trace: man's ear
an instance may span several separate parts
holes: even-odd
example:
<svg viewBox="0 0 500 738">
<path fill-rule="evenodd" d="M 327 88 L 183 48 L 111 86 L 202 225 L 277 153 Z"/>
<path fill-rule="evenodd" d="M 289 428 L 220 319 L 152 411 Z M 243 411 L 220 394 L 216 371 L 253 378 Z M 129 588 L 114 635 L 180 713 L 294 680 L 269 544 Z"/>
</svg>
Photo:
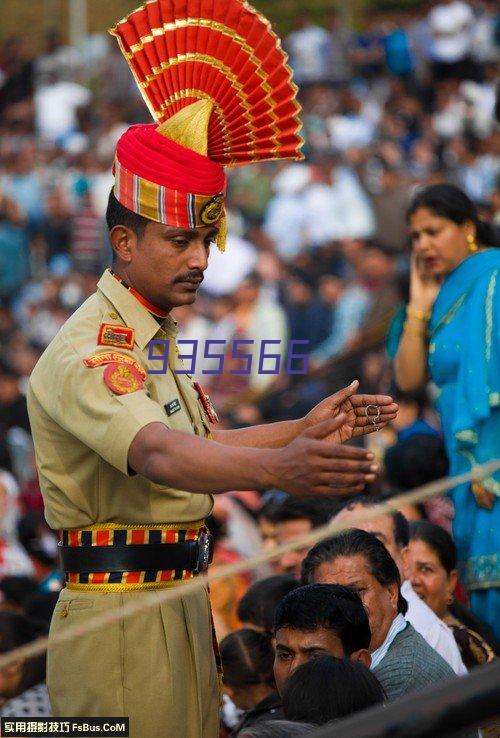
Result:
<svg viewBox="0 0 500 738">
<path fill-rule="evenodd" d="M 398 605 L 399 593 L 399 588 L 397 583 L 393 582 L 387 586 L 387 590 L 388 590 L 391 603 L 397 612 Z"/>
<path fill-rule="evenodd" d="M 110 240 L 115 256 L 123 262 L 129 265 L 132 255 L 132 250 L 137 246 L 137 236 L 133 231 L 125 226 L 117 225 L 112 228 L 109 234 Z"/>
<path fill-rule="evenodd" d="M 355 661 L 359 661 L 369 668 L 370 668 L 372 660 L 369 651 L 366 649 L 360 649 L 350 654 L 350 659 Z"/>
<path fill-rule="evenodd" d="M 400 552 L 403 564 L 403 570 L 404 580 L 410 579 L 410 555 L 409 546 L 405 546 L 407 547 L 402 548 Z"/>
</svg>

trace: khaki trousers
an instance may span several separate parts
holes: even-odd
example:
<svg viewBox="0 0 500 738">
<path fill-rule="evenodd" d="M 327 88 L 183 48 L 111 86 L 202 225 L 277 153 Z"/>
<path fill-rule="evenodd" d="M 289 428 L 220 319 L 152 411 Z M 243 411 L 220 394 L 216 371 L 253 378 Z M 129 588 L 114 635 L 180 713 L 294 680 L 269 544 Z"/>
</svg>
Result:
<svg viewBox="0 0 500 738">
<path fill-rule="evenodd" d="M 202 588 L 165 603 L 159 602 L 146 611 L 128 617 L 53 648 L 49 645 L 47 664 L 47 682 L 53 714 L 58 717 L 130 717 L 130 738 L 218 738 L 219 684 L 213 649 L 210 609 L 207 591 Z M 97 613 L 123 607 L 124 603 L 144 596 L 144 592 L 136 591 L 117 593 L 76 591 L 65 589 L 61 592 L 52 620 L 49 639 L 73 625 L 84 626 L 86 621 Z"/>
</svg>

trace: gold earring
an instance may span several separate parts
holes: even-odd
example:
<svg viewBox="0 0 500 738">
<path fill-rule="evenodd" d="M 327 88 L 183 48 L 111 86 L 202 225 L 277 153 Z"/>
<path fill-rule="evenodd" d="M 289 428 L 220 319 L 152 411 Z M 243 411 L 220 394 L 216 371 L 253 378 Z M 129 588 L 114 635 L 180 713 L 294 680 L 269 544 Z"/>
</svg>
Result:
<svg viewBox="0 0 500 738">
<path fill-rule="evenodd" d="M 475 239 L 475 236 L 471 234 L 467 235 L 467 240 L 469 253 L 474 253 L 478 251 L 478 245 Z"/>
</svg>

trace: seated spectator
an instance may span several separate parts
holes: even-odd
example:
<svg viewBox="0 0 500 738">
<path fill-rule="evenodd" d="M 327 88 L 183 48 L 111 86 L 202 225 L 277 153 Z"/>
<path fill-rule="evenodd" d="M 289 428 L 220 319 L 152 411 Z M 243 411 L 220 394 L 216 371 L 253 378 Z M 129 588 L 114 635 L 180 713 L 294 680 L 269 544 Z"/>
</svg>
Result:
<svg viewBox="0 0 500 738">
<path fill-rule="evenodd" d="M 226 636 L 220 643 L 220 652 L 223 670 L 223 689 L 237 707 L 245 712 L 244 716 L 231 734 L 231 738 L 241 735 L 244 728 L 252 727 L 262 722 L 283 717 L 280 698 L 277 692 L 273 672 L 274 652 L 270 635 L 260 633 L 250 629 L 240 629 Z"/>
<path fill-rule="evenodd" d="M 428 403 L 427 395 L 425 390 L 410 392 L 403 392 L 396 389 L 394 401 L 398 403 L 398 416 L 391 422 L 397 433 L 397 441 L 404 441 L 408 438 L 417 434 L 423 436 L 439 436 L 438 431 L 426 420 L 424 416 Z"/>
<path fill-rule="evenodd" d="M 339 584 L 354 588 L 358 591 L 368 614 L 371 632 L 371 666 L 385 691 L 389 700 L 405 694 L 452 677 L 455 673 L 444 660 L 404 618 L 408 606 L 400 591 L 400 576 L 397 566 L 384 545 L 373 534 L 357 529 L 353 529 L 317 544 L 309 553 L 303 563 L 303 582 L 308 583 Z"/>
<path fill-rule="evenodd" d="M 28 556 L 21 545 L 17 535 L 17 525 L 19 517 L 19 486 L 11 473 L 5 470 L 0 469 L 0 579 L 9 576 L 23 576 L 32 577 L 34 573 L 34 568 Z"/>
<path fill-rule="evenodd" d="M 48 591 L 57 592 L 61 590 L 63 585 L 62 573 L 59 569 L 59 564 L 56 534 L 47 525 L 43 512 L 37 511 L 32 511 L 27 513 L 19 520 L 18 527 L 19 540 L 29 556 L 35 571 L 35 576 L 40 591 Z"/>
<path fill-rule="evenodd" d="M 394 490 L 404 491 L 412 489 L 444 477 L 448 474 L 449 463 L 442 438 L 419 433 L 400 441 L 385 451 L 384 463 L 387 480 Z M 451 531 L 451 523 L 453 516 L 453 508 L 450 500 L 444 497 L 429 500 L 424 503 L 427 516 L 431 521 Z"/>
<path fill-rule="evenodd" d="M 37 591 L 27 596 L 23 601 L 23 608 L 25 615 L 29 618 L 42 621 L 50 625 L 53 613 L 59 597 L 59 592 L 41 592 Z"/>
<path fill-rule="evenodd" d="M 465 664 L 469 668 L 492 661 L 494 657 L 495 641 L 487 626 L 465 608 L 454 600 L 454 593 L 458 580 L 456 547 L 451 537 L 444 529 L 427 521 L 420 521 L 410 525 L 409 566 L 411 583 L 415 591 L 434 612 L 441 619 L 451 628 Z"/>
<path fill-rule="evenodd" d="M 300 586 L 299 582 L 293 577 L 289 575 L 277 575 L 255 582 L 248 590 L 239 602 L 237 614 L 244 627 L 263 632 L 273 633 L 276 608 L 286 595 Z"/>
<path fill-rule="evenodd" d="M 370 667 L 371 659 L 368 651 L 371 635 L 367 614 L 357 593 L 348 587 L 320 584 L 315 584 L 302 587 L 288 594 L 277 608 L 275 622 L 276 650 L 274 672 L 278 691 L 282 694 L 286 681 L 297 668 L 310 659 L 323 655 L 329 655 L 339 659 L 348 658 L 362 662 Z"/>
<path fill-rule="evenodd" d="M 4 717 L 18 716 L 23 715 L 32 718 L 52 715 L 51 711 L 45 681 L 46 658 L 44 654 L 27 660 L 20 660 L 5 667 L 2 671 L 0 677 L 0 702 L 1 706 L 0 715 Z M 1 654 L 30 643 L 48 632 L 46 624 L 33 621 L 21 614 L 9 612 L 0 612 L 0 650 Z"/>
<path fill-rule="evenodd" d="M 3 360 L 0 360 L 0 428 L 5 434 L 10 428 L 17 427 L 22 428 L 29 433 L 30 427 L 26 402 L 26 397 L 22 394 L 20 386 L 20 375 L 15 369 Z"/>
<path fill-rule="evenodd" d="M 0 610 L 5 611 L 9 611 L 22 612 L 25 600 L 36 591 L 37 583 L 35 579 L 29 576 L 21 575 L 5 576 L 0 582 Z"/>
<path fill-rule="evenodd" d="M 257 520 L 262 543 L 262 550 L 269 551 L 277 546 L 277 537 L 276 526 L 273 520 L 273 514 L 279 507 L 282 501 L 288 496 L 287 493 L 277 490 L 270 490 L 264 494 L 262 501 L 262 505 L 258 513 Z M 268 563 L 272 571 L 277 571 L 279 567 L 279 561 L 274 559 Z"/>
<path fill-rule="evenodd" d="M 408 559 L 409 527 L 407 520 L 401 512 L 394 512 L 357 524 L 360 529 L 373 534 L 382 542 L 397 565 L 402 582 L 401 593 L 409 605 L 405 618 L 426 641 L 431 647 L 435 649 L 452 668 L 456 674 L 466 674 L 467 670 L 464 665 L 457 646 L 451 632 L 437 616 L 414 591 L 410 581 L 405 577 L 406 563 Z M 372 497 L 362 497 L 348 502 L 335 519 L 344 522 L 355 519 L 363 508 L 377 506 Z"/>
<path fill-rule="evenodd" d="M 283 709 L 286 719 L 294 721 L 302 721 L 320 725 L 336 719 L 340 719 L 358 711 L 383 702 L 385 695 L 380 683 L 368 667 L 358 661 L 323 656 L 309 661 L 297 668 L 286 682 L 282 695 Z"/>
<path fill-rule="evenodd" d="M 287 496 L 272 514 L 272 521 L 276 527 L 276 538 L 278 545 L 285 543 L 307 533 L 327 523 L 339 509 L 341 503 L 334 498 L 296 498 Z M 301 573 L 301 564 L 309 549 L 305 548 L 288 552 L 282 555 L 278 562 L 276 569 L 281 573 L 286 573 L 299 578 Z"/>
<path fill-rule="evenodd" d="M 239 738 L 292 738 L 307 735 L 313 730 L 315 726 L 311 724 L 302 723 L 298 723 L 286 720 L 279 720 L 267 723 L 256 728 L 245 730 L 241 733 Z"/>
</svg>

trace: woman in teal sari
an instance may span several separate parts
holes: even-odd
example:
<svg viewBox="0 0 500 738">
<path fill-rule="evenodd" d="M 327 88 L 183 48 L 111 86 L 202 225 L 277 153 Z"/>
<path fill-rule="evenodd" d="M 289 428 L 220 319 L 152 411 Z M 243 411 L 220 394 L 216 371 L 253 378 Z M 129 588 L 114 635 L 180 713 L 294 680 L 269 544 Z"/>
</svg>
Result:
<svg viewBox="0 0 500 738">
<path fill-rule="evenodd" d="M 395 326 L 389 339 L 389 350 L 393 349 L 396 380 L 401 389 L 408 391 L 425 385 L 430 377 L 437 389 L 436 405 L 439 412 L 452 476 L 467 472 L 475 465 L 500 458 L 500 248 L 495 248 L 495 232 L 479 219 L 474 205 L 464 193 L 454 186 L 442 184 L 429 187 L 417 193 L 408 213 L 412 242 L 412 259 L 410 300 L 399 329 Z M 450 491 L 455 510 L 453 533 L 458 552 L 462 580 L 470 594 L 471 609 L 491 626 L 500 638 L 500 471 L 479 483 L 463 484 Z"/>
</svg>

